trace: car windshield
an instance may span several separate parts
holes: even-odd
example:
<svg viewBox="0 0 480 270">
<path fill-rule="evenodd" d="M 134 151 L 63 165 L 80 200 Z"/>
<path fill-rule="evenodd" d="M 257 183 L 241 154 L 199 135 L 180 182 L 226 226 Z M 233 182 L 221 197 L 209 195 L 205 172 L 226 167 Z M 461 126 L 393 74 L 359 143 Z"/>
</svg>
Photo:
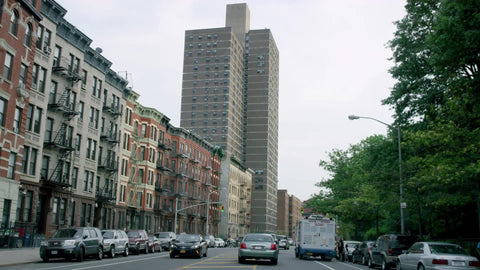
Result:
<svg viewBox="0 0 480 270">
<path fill-rule="evenodd" d="M 103 231 L 102 234 L 104 239 L 113 239 L 114 237 L 114 233 L 111 231 Z"/>
<path fill-rule="evenodd" d="M 467 255 L 466 251 L 461 247 L 457 245 L 453 245 L 435 244 L 431 244 L 430 247 L 431 253 L 436 254 L 456 254 Z"/>
<path fill-rule="evenodd" d="M 152 236 L 147 237 L 149 238 L 149 240 L 153 241 L 154 239 L 154 237 Z"/>
<path fill-rule="evenodd" d="M 74 238 L 81 237 L 82 233 L 82 231 L 81 230 L 73 229 L 60 229 L 62 230 L 57 230 L 52 237 L 55 238 Z"/>
<path fill-rule="evenodd" d="M 140 235 L 141 234 L 137 231 L 129 231 L 127 234 L 129 238 L 139 237 Z"/>
<path fill-rule="evenodd" d="M 219 238 L 215 238 L 215 241 L 223 241 L 223 239 Z"/>
<path fill-rule="evenodd" d="M 176 240 L 180 242 L 196 242 L 200 241 L 200 237 L 195 235 L 185 235 L 187 234 L 178 236 Z"/>
<path fill-rule="evenodd" d="M 273 238 L 271 236 L 265 235 L 248 235 L 244 237 L 244 242 L 273 242 Z"/>
<path fill-rule="evenodd" d="M 157 237 L 160 238 L 169 238 L 169 233 L 159 233 Z"/>
</svg>

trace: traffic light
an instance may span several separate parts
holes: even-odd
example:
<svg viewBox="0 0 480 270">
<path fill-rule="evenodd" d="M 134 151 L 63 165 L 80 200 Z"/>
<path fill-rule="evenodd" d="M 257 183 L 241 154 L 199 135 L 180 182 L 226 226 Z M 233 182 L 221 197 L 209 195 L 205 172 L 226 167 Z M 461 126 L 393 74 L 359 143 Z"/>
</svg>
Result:
<svg viewBox="0 0 480 270">
<path fill-rule="evenodd" d="M 223 214 L 224 210 L 224 206 L 222 204 L 220 207 L 220 210 Z"/>
<path fill-rule="evenodd" d="M 300 210 L 301 214 L 304 214 L 304 208 L 302 207 L 300 207 Z"/>
</svg>

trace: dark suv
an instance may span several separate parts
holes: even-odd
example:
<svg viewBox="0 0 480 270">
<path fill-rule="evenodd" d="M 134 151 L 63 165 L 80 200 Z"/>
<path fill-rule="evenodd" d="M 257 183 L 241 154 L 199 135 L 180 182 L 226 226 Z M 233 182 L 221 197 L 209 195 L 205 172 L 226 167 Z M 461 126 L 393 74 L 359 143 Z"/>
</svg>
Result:
<svg viewBox="0 0 480 270">
<path fill-rule="evenodd" d="M 388 269 L 396 265 L 397 256 L 403 253 L 403 251 L 408 249 L 415 242 L 419 241 L 418 237 L 405 235 L 387 234 L 388 235 L 383 235 L 378 238 L 372 248 L 371 255 L 372 255 L 368 262 L 368 266 L 372 268 L 376 265 L 380 265 L 382 270 Z"/>
<path fill-rule="evenodd" d="M 146 255 L 148 252 L 148 240 L 149 242 L 148 236 L 145 230 L 131 230 L 127 232 L 129 244 L 129 250 L 133 252 L 138 255 L 142 250 Z"/>
<path fill-rule="evenodd" d="M 45 263 L 52 258 L 64 258 L 68 260 L 75 258 L 79 261 L 83 260 L 85 256 L 94 256 L 99 260 L 103 258 L 103 239 L 101 231 L 97 228 L 89 227 L 80 227 L 74 228 L 59 229 L 50 237 L 48 241 L 42 241 L 40 249 L 40 256 Z"/>
</svg>

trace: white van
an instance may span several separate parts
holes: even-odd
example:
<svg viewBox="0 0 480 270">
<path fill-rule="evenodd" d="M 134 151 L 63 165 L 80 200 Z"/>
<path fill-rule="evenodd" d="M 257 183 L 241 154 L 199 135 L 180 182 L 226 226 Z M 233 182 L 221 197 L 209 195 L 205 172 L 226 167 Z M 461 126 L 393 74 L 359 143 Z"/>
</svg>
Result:
<svg viewBox="0 0 480 270">
<path fill-rule="evenodd" d="M 306 258 L 310 256 L 316 257 L 320 257 L 324 260 L 330 260 L 335 257 L 336 252 L 335 243 L 335 220 L 318 215 L 314 215 L 301 219 L 297 225 L 297 234 L 295 252 L 296 257 L 302 259 Z"/>
</svg>

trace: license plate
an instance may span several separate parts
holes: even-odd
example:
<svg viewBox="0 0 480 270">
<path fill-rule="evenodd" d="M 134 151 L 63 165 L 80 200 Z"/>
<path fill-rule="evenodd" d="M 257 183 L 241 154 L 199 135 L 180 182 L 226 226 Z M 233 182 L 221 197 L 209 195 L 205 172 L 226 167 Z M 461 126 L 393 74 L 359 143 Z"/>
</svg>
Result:
<svg viewBox="0 0 480 270">
<path fill-rule="evenodd" d="M 186 253 L 186 250 L 180 250 L 180 253 Z"/>
<path fill-rule="evenodd" d="M 311 255 L 310 256 L 314 254 L 312 253 L 307 253 L 307 255 Z"/>
<path fill-rule="evenodd" d="M 58 254 L 58 251 L 57 250 L 53 250 L 52 249 L 51 254 L 54 255 Z"/>
<path fill-rule="evenodd" d="M 465 262 L 461 261 L 452 261 L 452 266 L 465 266 Z"/>
<path fill-rule="evenodd" d="M 254 246 L 253 249 L 255 249 L 260 250 L 264 248 L 260 246 L 259 246 Z"/>
</svg>

